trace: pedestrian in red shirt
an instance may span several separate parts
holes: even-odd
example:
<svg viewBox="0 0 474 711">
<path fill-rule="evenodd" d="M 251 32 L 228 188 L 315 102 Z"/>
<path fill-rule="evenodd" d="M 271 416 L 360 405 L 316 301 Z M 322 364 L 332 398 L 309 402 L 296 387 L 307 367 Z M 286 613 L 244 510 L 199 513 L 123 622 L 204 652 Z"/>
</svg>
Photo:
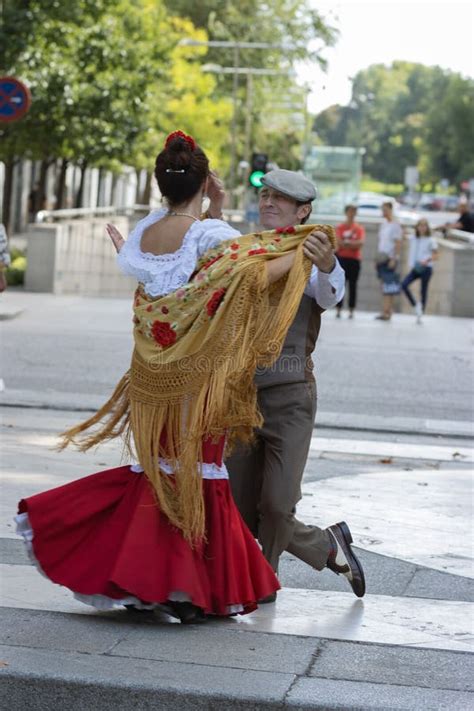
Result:
<svg viewBox="0 0 474 711">
<path fill-rule="evenodd" d="M 362 249 L 365 239 L 365 228 L 361 225 L 355 222 L 355 217 L 358 209 L 353 205 L 347 205 L 345 208 L 346 221 L 336 226 L 336 234 L 338 242 L 338 249 L 336 253 L 338 259 L 346 275 L 346 281 L 349 285 L 349 318 L 353 318 L 357 297 L 357 283 L 360 273 L 362 254 Z M 344 298 L 337 305 L 337 318 L 340 318 Z"/>
</svg>

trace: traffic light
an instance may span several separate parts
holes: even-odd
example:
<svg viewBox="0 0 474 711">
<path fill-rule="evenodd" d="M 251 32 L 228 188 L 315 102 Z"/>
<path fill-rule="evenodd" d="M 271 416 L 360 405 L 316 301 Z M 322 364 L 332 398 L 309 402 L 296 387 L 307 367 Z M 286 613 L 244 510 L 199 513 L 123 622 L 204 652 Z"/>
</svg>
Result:
<svg viewBox="0 0 474 711">
<path fill-rule="evenodd" d="M 262 185 L 261 179 L 267 171 L 268 155 L 264 153 L 260 153 L 254 152 L 252 155 L 250 171 L 249 178 L 249 182 L 251 186 L 259 189 Z"/>
</svg>

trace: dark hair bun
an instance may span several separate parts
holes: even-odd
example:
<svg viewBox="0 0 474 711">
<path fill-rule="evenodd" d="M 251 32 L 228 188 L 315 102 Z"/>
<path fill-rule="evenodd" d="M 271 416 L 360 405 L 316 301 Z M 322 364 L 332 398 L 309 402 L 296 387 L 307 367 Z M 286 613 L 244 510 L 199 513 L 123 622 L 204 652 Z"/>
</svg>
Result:
<svg viewBox="0 0 474 711">
<path fill-rule="evenodd" d="M 165 148 L 167 150 L 170 152 L 186 152 L 191 153 L 193 149 L 191 145 L 184 139 L 180 137 L 176 137 L 169 142 Z"/>
<path fill-rule="evenodd" d="M 193 138 L 177 130 L 166 139 L 165 147 L 157 157 L 154 172 L 160 191 L 170 205 L 174 205 L 189 201 L 198 193 L 209 173 L 209 162 L 206 155 L 196 143 Z"/>
</svg>

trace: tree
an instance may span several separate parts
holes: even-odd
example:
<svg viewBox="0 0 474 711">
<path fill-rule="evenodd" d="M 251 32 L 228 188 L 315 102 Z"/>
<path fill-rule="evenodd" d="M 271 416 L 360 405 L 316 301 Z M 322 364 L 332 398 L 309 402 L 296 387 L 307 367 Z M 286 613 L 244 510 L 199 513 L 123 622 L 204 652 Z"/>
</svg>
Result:
<svg viewBox="0 0 474 711">
<path fill-rule="evenodd" d="M 10 3 L 0 39 L 5 39 L 16 24 L 20 29 L 18 37 L 5 55 L 7 71 L 24 80 L 29 85 L 33 98 L 31 110 L 22 121 L 0 127 L 0 159 L 5 161 L 7 178 L 12 174 L 15 161 L 26 158 L 42 161 L 40 189 L 43 193 L 48 167 L 58 160 L 61 166 L 57 188 L 57 205 L 61 206 L 67 165 L 71 162 L 80 166 L 83 175 L 88 166 L 118 170 L 125 164 L 150 168 L 166 133 L 180 125 L 194 131 L 199 141 L 210 143 L 212 157 L 217 160 L 223 157 L 222 146 L 227 137 L 230 110 L 229 102 L 214 97 L 215 79 L 202 73 L 199 60 L 205 49 L 178 47 L 178 41 L 185 34 L 206 40 L 205 31 L 197 33 L 191 22 L 169 16 L 160 0 L 79 1 L 70 8 L 60 3 L 43 0 L 26 1 L 16 6 Z M 7 179 L 4 194 L 4 208 L 8 214 L 10 198 Z M 83 183 L 82 179 L 74 204 L 81 206 Z"/>
<path fill-rule="evenodd" d="M 367 148 L 363 167 L 371 177 L 386 182 L 402 182 L 406 165 L 417 165 L 421 170 L 423 182 L 438 182 L 439 178 L 457 179 L 468 170 L 469 157 L 474 151 L 473 132 L 474 118 L 473 81 L 439 68 L 404 62 L 395 62 L 390 66 L 374 65 L 358 73 L 353 81 L 352 98 L 349 105 L 331 107 L 316 117 L 314 125 L 319 140 L 329 145 L 348 145 Z"/>
<path fill-rule="evenodd" d="M 424 164 L 425 169 L 432 177 L 449 179 L 451 183 L 459 183 L 474 176 L 474 81 L 457 75 L 453 74 L 447 77 L 445 86 L 443 91 L 439 93 L 427 113 L 421 145 L 426 157 Z"/>
<path fill-rule="evenodd" d="M 228 0 L 207 0 L 197 3 L 186 0 L 164 0 L 171 11 L 190 18 L 196 26 L 206 29 L 210 40 L 268 43 L 278 45 L 274 48 L 239 50 L 237 57 L 234 49 L 209 48 L 206 57 L 206 62 L 232 68 L 237 60 L 240 67 L 266 68 L 281 71 L 281 76 L 275 77 L 255 78 L 253 83 L 254 107 L 251 118 L 252 132 L 252 147 L 262 149 L 263 144 L 271 143 L 278 152 L 273 158 L 285 166 L 288 158 L 285 143 L 278 138 L 286 122 L 279 122 L 277 127 L 269 127 L 268 116 L 277 113 L 273 106 L 277 100 L 283 101 L 295 87 L 293 67 L 297 60 L 325 65 L 322 49 L 334 44 L 337 38 L 337 31 L 326 22 L 320 12 L 312 7 L 310 1 L 276 0 L 271 3 L 258 3 L 248 0 L 235 3 Z M 237 153 L 240 158 L 249 159 L 245 152 L 245 139 L 247 119 L 247 92 L 244 79 L 238 78 L 236 132 L 233 137 L 237 145 Z M 219 74 L 215 93 L 222 98 L 233 95 L 233 74 Z M 295 155 L 301 152 L 303 132 L 289 128 L 299 145 L 295 149 Z M 291 165 L 295 165 L 295 157 L 292 153 Z M 269 132 L 274 134 L 272 138 L 267 137 Z M 305 104 L 301 101 L 302 113 Z"/>
</svg>

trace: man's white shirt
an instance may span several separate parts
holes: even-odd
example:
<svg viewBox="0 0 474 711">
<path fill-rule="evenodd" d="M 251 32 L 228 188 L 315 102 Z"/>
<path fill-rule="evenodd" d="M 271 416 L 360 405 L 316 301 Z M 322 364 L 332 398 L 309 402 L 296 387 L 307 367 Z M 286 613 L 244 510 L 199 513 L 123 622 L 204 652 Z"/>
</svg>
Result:
<svg viewBox="0 0 474 711">
<path fill-rule="evenodd" d="M 304 293 L 314 299 L 322 309 L 328 309 L 334 306 L 342 300 L 345 290 L 345 273 L 336 257 L 336 264 L 333 270 L 329 273 L 322 272 L 313 264 L 310 278 L 305 288 Z"/>
</svg>

